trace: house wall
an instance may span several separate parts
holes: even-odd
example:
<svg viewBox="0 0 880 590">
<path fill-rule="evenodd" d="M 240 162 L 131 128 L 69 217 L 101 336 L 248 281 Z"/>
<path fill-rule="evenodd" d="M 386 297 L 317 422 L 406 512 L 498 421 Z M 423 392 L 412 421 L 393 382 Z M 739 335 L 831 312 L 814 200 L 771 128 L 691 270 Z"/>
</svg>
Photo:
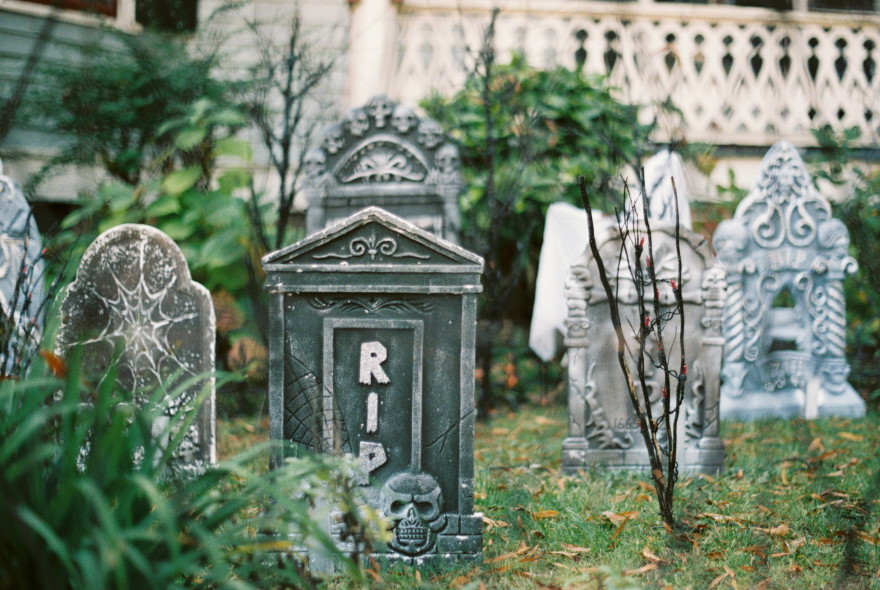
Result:
<svg viewBox="0 0 880 590">
<path fill-rule="evenodd" d="M 203 39 L 222 37 L 227 76 L 246 79 L 249 71 L 260 59 L 259 46 L 269 43 L 279 51 L 288 40 L 292 20 L 298 12 L 300 18 L 302 38 L 315 61 L 333 60 L 333 67 L 306 104 L 304 129 L 313 128 L 317 137 L 323 128 L 339 119 L 348 105 L 346 100 L 350 17 L 348 0 L 252 0 L 235 9 L 224 10 L 225 0 L 202 0 L 199 5 L 199 29 Z M 256 187 L 268 194 L 273 194 L 280 182 L 269 164 L 269 155 L 255 129 L 245 134 L 254 146 L 254 170 Z M 304 198 L 298 198 L 294 206 L 301 211 L 305 209 Z"/>
<path fill-rule="evenodd" d="M 115 20 L 67 11 L 52 12 L 48 7 L 12 2 L 2 2 L 0 6 L 0 105 L 5 105 L 18 83 L 21 73 L 34 53 L 35 47 L 41 46 L 38 67 L 78 63 L 88 58 L 86 48 L 96 46 L 112 51 L 116 41 L 102 26 L 109 25 L 118 28 Z M 8 133 L 0 139 L 0 154 L 5 174 L 22 184 L 38 171 L 64 141 L 64 137 L 49 131 L 44 123 L 33 117 L 23 108 L 19 113 Z M 77 192 L 94 186 L 99 178 L 96 170 L 69 168 L 58 173 L 41 185 L 34 199 L 44 201 L 71 201 Z M 32 87 L 41 84 L 39 76 L 34 76 Z M 45 45 L 38 42 L 42 34 L 46 39 Z M 130 26 L 121 30 L 133 30 Z"/>
</svg>

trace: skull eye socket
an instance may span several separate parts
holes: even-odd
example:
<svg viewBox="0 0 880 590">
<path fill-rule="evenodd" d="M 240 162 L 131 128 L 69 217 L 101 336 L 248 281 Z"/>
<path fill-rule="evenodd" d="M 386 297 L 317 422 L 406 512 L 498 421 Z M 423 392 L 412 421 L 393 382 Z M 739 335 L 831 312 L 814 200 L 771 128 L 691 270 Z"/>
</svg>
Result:
<svg viewBox="0 0 880 590">
<path fill-rule="evenodd" d="M 398 513 L 402 511 L 407 504 L 402 501 L 397 500 L 392 502 L 390 506 L 390 511 L 393 513 Z"/>
<path fill-rule="evenodd" d="M 425 501 L 415 502 L 416 510 L 421 514 L 426 514 L 433 511 L 434 505 L 430 502 Z"/>
</svg>

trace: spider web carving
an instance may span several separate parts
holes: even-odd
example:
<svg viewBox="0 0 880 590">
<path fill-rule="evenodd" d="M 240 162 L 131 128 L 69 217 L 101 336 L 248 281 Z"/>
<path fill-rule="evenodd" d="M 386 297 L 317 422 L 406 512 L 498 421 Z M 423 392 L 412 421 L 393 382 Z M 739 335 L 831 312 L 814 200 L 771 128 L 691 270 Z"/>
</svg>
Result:
<svg viewBox="0 0 880 590">
<path fill-rule="evenodd" d="M 313 452 L 331 452 L 337 450 L 349 455 L 352 451 L 348 432 L 337 401 L 329 388 L 323 387 L 315 374 L 302 361 L 292 354 L 287 354 L 285 360 L 284 406 L 283 419 L 283 435 L 285 439 L 293 442 Z M 328 413 L 324 409 L 329 407 L 333 411 Z"/>
</svg>

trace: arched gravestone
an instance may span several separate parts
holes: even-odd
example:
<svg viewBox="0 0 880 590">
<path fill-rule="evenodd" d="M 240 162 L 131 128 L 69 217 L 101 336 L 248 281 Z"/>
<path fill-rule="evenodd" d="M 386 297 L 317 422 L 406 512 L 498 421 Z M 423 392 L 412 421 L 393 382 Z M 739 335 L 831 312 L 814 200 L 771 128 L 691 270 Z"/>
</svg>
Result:
<svg viewBox="0 0 880 590">
<path fill-rule="evenodd" d="M 617 342 L 605 291 L 600 281 L 595 259 L 588 248 L 571 268 L 566 282 L 567 326 L 569 433 L 562 445 L 562 464 L 565 471 L 574 472 L 589 466 L 602 466 L 610 468 L 649 468 L 649 460 L 617 357 Z M 714 262 L 706 239 L 681 227 L 682 291 L 685 319 L 685 350 L 688 368 L 684 402 L 678 421 L 678 455 L 681 468 L 687 471 L 715 472 L 723 465 L 724 446 L 718 436 L 721 339 L 721 307 L 724 285 L 724 273 Z M 636 347 L 631 327 L 639 325 L 636 291 L 625 256 L 621 258 L 621 236 L 615 220 L 606 218 L 597 227 L 597 244 L 609 277 L 618 295 L 620 319 L 633 351 Z M 678 268 L 674 225 L 652 224 L 653 249 L 661 303 L 668 310 L 674 303 L 674 295 L 667 281 L 677 279 Z M 670 354 L 670 367 L 678 367 L 680 363 L 678 340 L 679 317 L 675 317 L 664 333 L 666 347 Z M 664 374 L 657 370 L 646 375 L 654 413 L 659 416 Z M 656 358 L 656 344 L 652 343 L 647 350 Z M 635 255 L 630 246 L 630 259 Z"/>
<path fill-rule="evenodd" d="M 145 404 L 158 386 L 171 395 L 184 380 L 205 376 L 169 402 L 168 417 L 180 411 L 196 411 L 197 415 L 176 452 L 172 466 L 177 473 L 195 472 L 216 461 L 214 380 L 215 317 L 209 293 L 202 285 L 192 281 L 186 261 L 176 244 L 160 230 L 146 225 L 126 224 L 110 229 L 97 238 L 84 254 L 74 282 L 65 291 L 61 305 L 61 320 L 55 347 L 61 356 L 68 358 L 74 347 L 82 346 L 82 368 L 92 374 L 102 376 L 116 355 L 120 354 L 117 379 L 121 387 L 132 392 L 136 404 Z M 199 408 L 193 408 L 193 400 L 206 386 L 211 389 Z"/>
<path fill-rule="evenodd" d="M 452 242 L 458 242 L 459 217 L 457 200 L 463 186 L 460 174 L 460 160 L 457 148 L 447 141 L 437 121 L 419 118 L 412 108 L 394 103 L 386 95 L 376 95 L 365 106 L 350 110 L 344 120 L 326 130 L 321 145 L 309 151 L 304 160 L 306 175 L 304 190 L 308 201 L 307 230 L 310 235 L 370 206 L 377 206 L 406 219 L 418 227 Z"/>
<path fill-rule="evenodd" d="M 0 341 L 6 344 L 0 348 L 0 375 L 10 374 L 19 363 L 15 359 L 31 353 L 40 339 L 42 328 L 42 312 L 45 296 L 41 237 L 27 201 L 21 191 L 9 177 L 3 175 L 2 164 L 0 162 L 0 309 L 5 317 L 10 317 L 14 329 L 7 335 L 0 335 Z"/>
<path fill-rule="evenodd" d="M 844 357 L 846 334 L 843 278 L 857 270 L 856 261 L 848 255 L 849 235 L 842 221 L 832 218 L 829 202 L 816 192 L 799 152 L 788 142 L 778 142 L 768 152 L 762 162 L 760 177 L 756 187 L 737 208 L 734 218 L 720 223 L 715 233 L 714 244 L 720 264 L 726 269 L 728 285 L 724 310 L 724 364 L 721 397 L 722 417 L 733 419 L 829 415 L 862 416 L 866 405 L 847 382 L 850 368 Z"/>
</svg>

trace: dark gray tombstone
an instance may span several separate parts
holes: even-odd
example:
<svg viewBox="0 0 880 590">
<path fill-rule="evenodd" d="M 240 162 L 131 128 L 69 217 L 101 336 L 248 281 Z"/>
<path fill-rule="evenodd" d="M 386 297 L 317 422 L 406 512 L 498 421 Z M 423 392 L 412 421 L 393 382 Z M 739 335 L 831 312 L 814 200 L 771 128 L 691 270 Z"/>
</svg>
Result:
<svg viewBox="0 0 880 590">
<path fill-rule="evenodd" d="M 12 332 L 0 336 L 0 343 L 9 338 L 0 349 L 0 375 L 5 375 L 15 371 L 15 367 L 20 365 L 21 357 L 31 354 L 40 340 L 42 328 L 42 309 L 45 297 L 41 238 L 30 208 L 22 192 L 10 178 L 3 175 L 2 163 L 0 163 L 0 308 L 5 316 L 11 319 Z"/>
<path fill-rule="evenodd" d="M 600 281 L 595 261 L 589 248 L 572 267 L 566 284 L 568 377 L 569 433 L 562 446 L 562 466 L 570 474 L 591 465 L 618 469 L 649 468 L 649 460 L 617 358 L 617 342 L 604 289 Z M 723 444 L 718 436 L 721 340 L 721 309 L 724 285 L 724 272 L 714 264 L 706 239 L 681 227 L 682 285 L 685 319 L 685 351 L 689 369 L 684 401 L 679 415 L 678 446 L 679 464 L 684 471 L 715 472 L 721 468 L 724 456 Z M 597 229 L 597 242 L 603 262 L 618 293 L 620 317 L 627 337 L 631 338 L 631 326 L 639 324 L 636 292 L 625 257 L 620 264 L 621 238 L 615 220 L 605 218 Z M 658 281 L 678 280 L 674 226 L 657 224 L 652 229 L 655 264 Z M 662 405 L 663 372 L 658 370 L 646 378 L 655 415 L 659 415 Z M 671 366 L 678 367 L 681 348 L 677 346 L 678 317 L 665 331 Z M 659 287 L 662 306 L 674 305 L 674 296 L 667 282 Z M 676 337 L 675 346 L 669 341 Z"/>
<path fill-rule="evenodd" d="M 726 269 L 728 283 L 724 311 L 724 363 L 721 396 L 722 418 L 751 420 L 764 417 L 863 416 L 866 404 L 846 381 L 850 368 L 844 356 L 846 329 L 843 278 L 857 270 L 857 262 L 848 254 L 849 234 L 842 221 L 832 218 L 830 203 L 813 188 L 812 180 L 797 149 L 788 142 L 778 142 L 766 153 L 757 186 L 739 205 L 733 219 L 723 221 L 715 231 L 714 242 L 720 264 Z"/>
<path fill-rule="evenodd" d="M 209 292 L 201 285 L 192 281 L 186 261 L 176 244 L 160 230 L 146 225 L 124 224 L 106 231 L 93 242 L 84 254 L 74 282 L 65 291 L 61 305 L 61 320 L 56 342 L 57 353 L 68 358 L 74 347 L 82 347 L 82 369 L 96 376 L 103 375 L 115 356 L 119 354 L 117 379 L 121 387 L 131 392 L 136 403 L 144 405 L 158 386 L 174 398 L 168 400 L 167 417 L 183 412 L 198 412 L 174 457 L 171 469 L 180 474 L 195 473 L 216 460 L 214 368 L 215 320 Z M 205 386 L 210 388 L 201 405 L 195 407 L 194 399 L 203 395 Z M 181 387 L 187 387 L 179 396 L 177 390 Z M 190 385 L 182 383 L 199 377 Z"/>
<path fill-rule="evenodd" d="M 380 209 L 369 207 L 338 224 L 263 258 L 267 289 L 271 295 L 270 372 L 270 426 L 272 439 L 297 442 L 300 449 L 356 457 L 360 467 L 356 479 L 363 487 L 366 501 L 394 522 L 393 538 L 386 548 L 375 548 L 384 559 L 418 563 L 481 559 L 481 514 L 474 514 L 473 481 L 474 376 L 476 297 L 480 290 L 481 258 Z M 327 524 L 339 546 L 345 548 L 345 531 Z"/>
<path fill-rule="evenodd" d="M 307 230 L 309 234 L 324 229 L 366 207 L 378 206 L 406 219 L 421 228 L 452 242 L 458 242 L 459 217 L 457 201 L 463 187 L 460 172 L 460 159 L 456 147 L 447 141 L 437 121 L 419 118 L 413 109 L 393 102 L 385 95 L 376 95 L 364 107 L 352 109 L 341 122 L 326 130 L 321 145 L 309 151 L 304 160 L 306 175 L 304 190 L 308 201 Z"/>
</svg>

